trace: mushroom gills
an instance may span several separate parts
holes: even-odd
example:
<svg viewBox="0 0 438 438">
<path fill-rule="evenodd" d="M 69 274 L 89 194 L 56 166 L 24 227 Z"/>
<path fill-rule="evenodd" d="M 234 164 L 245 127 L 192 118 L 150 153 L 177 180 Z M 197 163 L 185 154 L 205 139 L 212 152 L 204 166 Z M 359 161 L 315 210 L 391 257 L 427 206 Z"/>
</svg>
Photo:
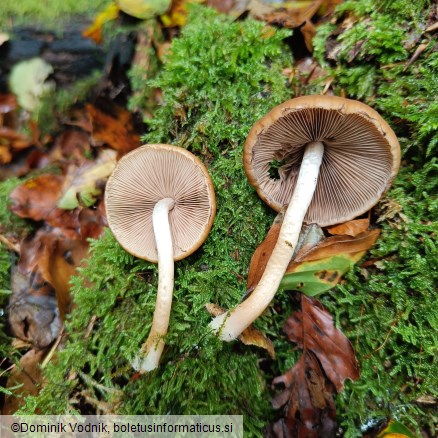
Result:
<svg viewBox="0 0 438 438">
<path fill-rule="evenodd" d="M 260 316 L 272 300 L 277 290 L 295 250 L 306 213 L 313 198 L 317 183 L 324 152 L 324 145 L 321 141 L 308 143 L 305 147 L 302 162 L 294 191 L 286 211 L 277 242 L 274 248 L 261 279 L 251 295 L 234 309 L 216 317 L 210 322 L 210 328 L 217 332 L 222 340 L 229 341 L 235 339 L 256 319 Z"/>
</svg>

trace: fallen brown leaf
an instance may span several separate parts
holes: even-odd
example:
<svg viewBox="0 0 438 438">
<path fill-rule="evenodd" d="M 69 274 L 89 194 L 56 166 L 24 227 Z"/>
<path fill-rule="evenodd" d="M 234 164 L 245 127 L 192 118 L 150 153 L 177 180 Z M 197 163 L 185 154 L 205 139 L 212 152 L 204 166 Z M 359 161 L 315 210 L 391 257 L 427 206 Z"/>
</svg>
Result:
<svg viewBox="0 0 438 438">
<path fill-rule="evenodd" d="M 341 254 L 353 254 L 366 251 L 373 246 L 380 234 L 380 229 L 374 229 L 359 234 L 354 237 L 347 235 L 339 235 L 328 237 L 314 247 L 307 251 L 300 251 L 295 258 L 289 265 L 286 272 L 291 271 L 296 265 L 298 263 L 317 260 L 335 256 Z"/>
<path fill-rule="evenodd" d="M 325 379 L 320 366 L 313 353 L 305 352 L 295 366 L 284 374 L 273 380 L 273 385 L 283 385 L 286 389 L 275 397 L 272 402 L 274 408 L 278 409 L 285 405 L 285 417 L 279 420 L 271 426 L 274 436 L 284 438 L 317 438 L 321 437 L 328 438 L 335 437 L 337 428 L 336 417 L 336 411 L 333 398 L 333 385 Z"/>
<path fill-rule="evenodd" d="M 20 407 L 24 405 L 27 396 L 37 395 L 43 382 L 43 377 L 40 366 L 47 352 L 46 350 L 36 350 L 32 349 L 25 354 L 21 359 L 18 365 L 15 365 L 7 381 L 6 388 L 15 388 L 12 395 L 6 395 L 2 411 L 2 415 L 13 415 Z"/>
<path fill-rule="evenodd" d="M 251 259 L 247 280 L 247 290 L 251 292 L 256 287 L 260 280 L 266 267 L 266 265 L 272 253 L 274 247 L 277 241 L 283 220 L 284 214 L 278 214 L 275 219 L 273 224 L 264 240 L 256 249 Z"/>
<path fill-rule="evenodd" d="M 134 131 L 131 113 L 119 107 L 113 105 L 108 107 L 106 112 L 101 111 L 100 109 L 90 104 L 86 104 L 86 109 L 90 118 L 92 126 L 92 137 L 95 144 L 99 146 L 105 144 L 119 152 L 119 156 L 123 155 L 132 150 L 140 146 L 140 136 Z"/>
<path fill-rule="evenodd" d="M 333 319 L 317 300 L 301 294 L 301 311 L 294 312 L 287 320 L 284 329 L 289 339 L 303 349 L 303 355 L 293 368 L 273 380 L 273 385 L 282 385 L 285 389 L 273 399 L 273 406 L 277 409 L 284 406 L 284 417 L 271 426 L 271 432 L 278 437 L 301 437 L 306 438 L 335 437 L 337 428 L 335 407 L 333 399 L 333 394 L 342 390 L 344 382 L 347 378 L 354 380 L 359 377 L 358 365 L 351 344 L 341 331 L 334 327 Z"/>
<path fill-rule="evenodd" d="M 369 217 L 368 218 L 352 220 L 341 224 L 329 227 L 327 229 L 328 232 L 333 235 L 348 235 L 354 237 L 361 233 L 367 231 L 370 223 Z"/>
<path fill-rule="evenodd" d="M 297 343 L 299 347 L 313 352 L 320 362 L 325 373 L 330 380 L 335 386 L 337 392 L 342 391 L 345 379 L 356 380 L 359 376 L 358 364 L 354 354 L 353 348 L 350 342 L 341 331 L 334 326 L 333 318 L 331 316 L 316 299 L 301 295 L 301 311 L 293 313 L 289 319 L 285 323 L 284 330 L 290 341 Z"/>
<path fill-rule="evenodd" d="M 70 309 L 71 302 L 69 280 L 88 252 L 88 242 L 84 240 L 79 240 L 79 235 L 74 239 L 69 238 L 64 232 L 66 230 L 43 227 L 39 229 L 35 236 L 25 239 L 21 244 L 20 251 L 20 259 L 17 266 L 12 275 L 12 296 L 10 302 L 9 318 L 12 329 L 16 336 L 30 342 L 38 348 L 43 348 L 50 344 L 59 334 L 64 316 Z"/>
<path fill-rule="evenodd" d="M 55 143 L 50 152 L 49 156 L 50 162 L 62 162 L 67 161 L 71 164 L 73 163 L 79 166 L 86 161 L 85 157 L 90 155 L 91 151 L 91 147 L 89 134 L 82 130 L 69 128 L 65 130 L 55 139 Z"/>
<path fill-rule="evenodd" d="M 64 179 L 63 175 L 47 174 L 27 181 L 13 190 L 10 195 L 11 204 L 11 211 L 23 218 L 28 218 L 36 221 L 47 220 L 48 217 L 53 214 L 62 189 Z"/>
</svg>

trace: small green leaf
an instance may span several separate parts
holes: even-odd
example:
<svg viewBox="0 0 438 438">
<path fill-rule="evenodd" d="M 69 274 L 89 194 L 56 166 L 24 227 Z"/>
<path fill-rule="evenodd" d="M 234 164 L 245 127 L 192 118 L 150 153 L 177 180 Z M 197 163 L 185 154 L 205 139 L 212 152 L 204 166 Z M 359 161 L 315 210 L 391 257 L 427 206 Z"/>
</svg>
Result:
<svg viewBox="0 0 438 438">
<path fill-rule="evenodd" d="M 377 436 L 377 438 L 417 438 L 407 427 L 400 423 L 394 420 L 390 420 L 386 428 L 380 432 Z"/>
<path fill-rule="evenodd" d="M 350 268 L 354 264 L 365 254 L 365 250 L 355 253 L 347 253 L 325 258 L 319 260 L 306 262 L 301 263 L 295 266 L 285 274 L 281 282 L 280 287 L 289 290 L 297 290 L 309 296 L 315 296 L 329 290 L 335 286 L 341 278 Z"/>
</svg>

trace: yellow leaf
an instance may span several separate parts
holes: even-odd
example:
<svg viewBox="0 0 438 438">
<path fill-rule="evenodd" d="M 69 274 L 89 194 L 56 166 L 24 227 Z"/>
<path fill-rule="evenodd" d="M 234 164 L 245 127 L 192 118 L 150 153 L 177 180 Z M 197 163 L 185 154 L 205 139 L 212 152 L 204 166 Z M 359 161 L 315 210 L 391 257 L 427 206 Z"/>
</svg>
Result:
<svg viewBox="0 0 438 438">
<path fill-rule="evenodd" d="M 102 41 L 102 28 L 104 24 L 117 18 L 120 8 L 115 4 L 111 3 L 101 12 L 97 15 L 93 22 L 82 34 L 84 37 L 89 38 L 96 42 L 99 45 Z"/>
</svg>

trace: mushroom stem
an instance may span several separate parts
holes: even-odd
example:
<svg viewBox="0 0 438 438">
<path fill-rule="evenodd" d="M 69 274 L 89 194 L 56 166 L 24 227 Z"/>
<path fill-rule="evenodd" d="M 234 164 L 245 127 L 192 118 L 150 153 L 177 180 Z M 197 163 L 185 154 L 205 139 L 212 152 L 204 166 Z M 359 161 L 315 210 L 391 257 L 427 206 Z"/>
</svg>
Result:
<svg viewBox="0 0 438 438">
<path fill-rule="evenodd" d="M 313 142 L 306 145 L 299 174 L 293 194 L 285 214 L 277 242 L 273 250 L 264 272 L 257 286 L 249 297 L 233 309 L 213 319 L 210 324 L 210 328 L 219 333 L 220 338 L 225 341 L 230 341 L 237 338 L 253 321 L 259 317 L 271 302 L 277 290 L 292 257 L 297 244 L 303 221 L 313 197 L 316 186 L 324 152 L 324 146 L 322 142 Z"/>
<path fill-rule="evenodd" d="M 158 257 L 158 287 L 156 303 L 151 329 L 147 340 L 142 346 L 139 354 L 137 355 L 132 364 L 135 370 L 142 372 L 148 372 L 158 367 L 159 362 L 165 343 L 163 338 L 166 336 L 168 328 L 173 295 L 174 279 L 174 265 L 172 236 L 169 221 L 169 213 L 173 208 L 175 203 L 173 199 L 169 198 L 165 198 L 157 202 L 153 210 L 152 219 Z"/>
</svg>

